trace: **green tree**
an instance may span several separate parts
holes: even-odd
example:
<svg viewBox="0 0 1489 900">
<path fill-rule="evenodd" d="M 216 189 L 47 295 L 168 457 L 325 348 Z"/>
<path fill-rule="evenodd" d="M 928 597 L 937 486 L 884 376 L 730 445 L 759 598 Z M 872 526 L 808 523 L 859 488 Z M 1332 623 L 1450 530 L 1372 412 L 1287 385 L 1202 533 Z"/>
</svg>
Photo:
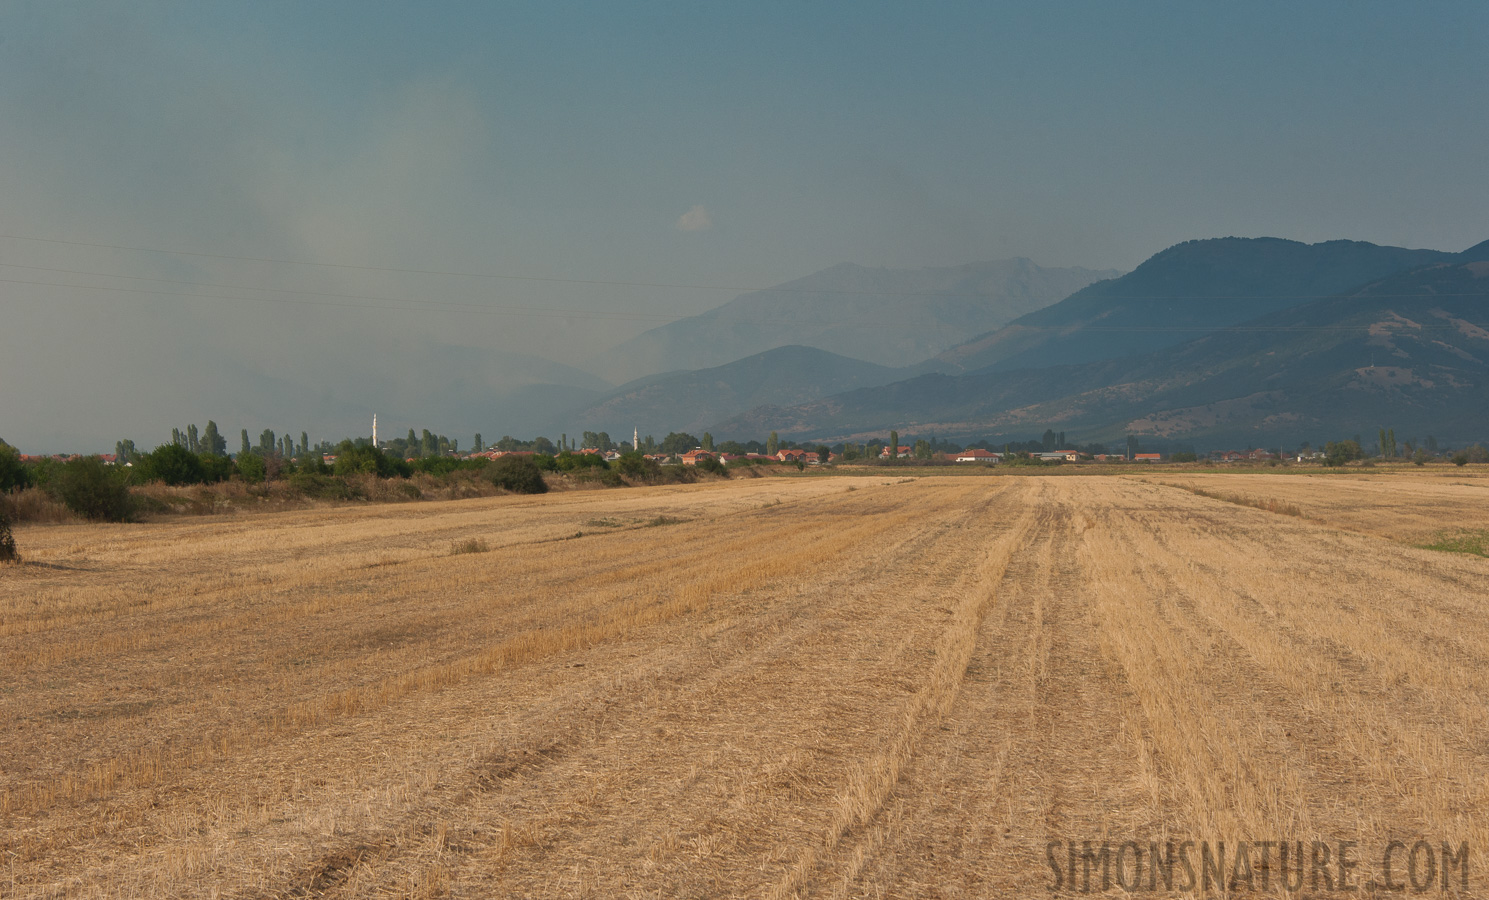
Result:
<svg viewBox="0 0 1489 900">
<path fill-rule="evenodd" d="M 712 453 L 714 448 L 713 436 L 709 432 L 705 432 L 701 441 L 701 449 Z"/>
<path fill-rule="evenodd" d="M 481 433 L 474 433 L 473 452 L 478 453 L 485 451 Z"/>
<path fill-rule="evenodd" d="M 1384 458 L 1388 457 L 1388 450 L 1386 430 L 1383 426 L 1378 430 L 1378 441 L 1379 455 Z"/>
<path fill-rule="evenodd" d="M 642 453 L 634 451 L 622 455 L 616 464 L 617 468 L 622 475 L 637 480 L 653 480 L 660 474 L 660 468 L 657 462 L 646 458 Z"/>
<path fill-rule="evenodd" d="M 419 452 L 420 448 L 419 439 L 413 428 L 410 428 L 407 435 L 406 439 L 405 456 L 420 456 Z"/>
<path fill-rule="evenodd" d="M 914 455 L 916 459 L 923 460 L 928 460 L 932 458 L 933 452 L 930 442 L 923 439 L 915 441 L 914 450 Z"/>
<path fill-rule="evenodd" d="M 1357 440 L 1347 440 L 1336 442 L 1327 442 L 1324 450 L 1326 466 L 1341 466 L 1348 462 L 1363 458 L 1363 453 Z"/>
<path fill-rule="evenodd" d="M 124 465 L 133 461 L 137 454 L 134 444 L 132 440 L 127 439 L 116 442 L 115 455 L 115 461 L 117 465 Z"/>
<path fill-rule="evenodd" d="M 308 457 L 310 454 L 310 447 L 308 443 L 308 435 L 306 432 L 302 431 L 300 438 L 300 455 Z"/>
<path fill-rule="evenodd" d="M 1389 458 L 1396 458 L 1398 455 L 1398 450 L 1396 437 L 1394 433 L 1394 428 L 1389 428 L 1386 435 L 1389 446 Z"/>
<path fill-rule="evenodd" d="M 277 451 L 277 439 L 274 431 L 270 429 L 264 429 L 261 433 L 259 440 L 258 447 L 259 454 L 267 458 L 274 456 Z"/>
<path fill-rule="evenodd" d="M 12 562 L 20 559 L 12 532 L 7 510 L 4 505 L 0 505 L 0 562 Z"/>
<path fill-rule="evenodd" d="M 226 456 L 227 445 L 226 441 L 221 435 L 215 421 L 209 420 L 203 431 L 201 442 L 202 448 L 199 452 L 220 456 Z"/>
<path fill-rule="evenodd" d="M 245 482 L 251 484 L 257 484 L 265 481 L 267 474 L 267 466 L 262 456 L 252 452 L 246 452 L 239 455 L 235 461 L 238 472 Z"/>
<path fill-rule="evenodd" d="M 831 452 L 829 447 L 825 445 L 819 445 L 816 449 L 816 455 L 820 464 L 827 464 L 831 456 Z"/>
<path fill-rule="evenodd" d="M 537 494 L 546 492 L 548 488 L 541 471 L 531 458 L 506 456 L 497 459 L 486 469 L 486 477 L 497 487 L 519 494 Z"/>
<path fill-rule="evenodd" d="M 247 430 L 242 428 L 241 435 L 241 446 L 240 455 L 250 455 L 252 451 Z"/>
<path fill-rule="evenodd" d="M 892 461 L 898 458 L 899 446 L 898 442 L 899 438 L 897 430 L 891 430 L 889 441 L 889 457 Z"/>
<path fill-rule="evenodd" d="M 401 475 L 406 476 L 412 472 L 407 462 L 390 457 L 381 450 L 366 443 L 358 444 L 350 440 L 343 440 L 336 448 L 336 458 L 334 469 L 335 475 L 370 474 L 385 478 Z"/>
<path fill-rule="evenodd" d="M 139 477 L 146 481 L 160 481 L 169 485 L 197 484 L 205 481 L 205 472 L 199 456 L 183 446 L 173 443 L 160 445 L 151 453 L 143 455 L 136 467 Z"/>
<path fill-rule="evenodd" d="M 21 461 L 19 450 L 0 439 L 0 494 L 5 494 L 17 489 L 27 487 L 31 482 L 30 473 L 27 468 Z"/>
<path fill-rule="evenodd" d="M 187 434 L 186 449 L 195 454 L 202 452 L 202 447 L 197 427 L 193 424 L 189 424 L 187 428 Z"/>
<path fill-rule="evenodd" d="M 679 455 L 699 446 L 699 440 L 691 434 L 675 432 L 670 432 L 662 441 L 660 445 L 660 452 L 670 455 Z"/>
<path fill-rule="evenodd" d="M 57 467 L 48 484 L 49 491 L 70 510 L 89 519 L 109 521 L 125 521 L 133 511 L 132 498 L 120 472 L 111 471 L 97 455 L 71 459 Z"/>
<path fill-rule="evenodd" d="M 769 436 L 766 446 L 766 453 L 770 456 L 775 456 L 778 452 L 780 448 L 780 444 L 778 436 L 776 432 L 772 431 Z"/>
</svg>

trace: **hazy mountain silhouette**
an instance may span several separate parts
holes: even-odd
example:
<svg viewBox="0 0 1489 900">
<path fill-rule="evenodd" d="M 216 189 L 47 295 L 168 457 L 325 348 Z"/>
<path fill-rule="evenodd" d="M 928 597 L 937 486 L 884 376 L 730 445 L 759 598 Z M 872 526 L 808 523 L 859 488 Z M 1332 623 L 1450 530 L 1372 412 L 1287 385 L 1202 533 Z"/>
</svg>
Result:
<svg viewBox="0 0 1489 900">
<path fill-rule="evenodd" d="M 637 380 L 555 418 L 548 431 L 608 431 L 614 440 L 629 439 L 634 428 L 659 438 L 671 431 L 687 431 L 699 435 L 710 424 L 764 404 L 791 405 L 866 386 L 884 384 L 906 377 L 906 371 L 846 357 L 811 347 L 786 345 L 717 367 L 652 376 Z"/>
<path fill-rule="evenodd" d="M 1489 246 L 1488 241 L 1460 254 L 1434 253 L 1437 262 L 1387 276 L 1342 293 L 1276 310 L 1158 351 L 1085 363 L 1005 370 L 997 366 L 959 376 L 934 374 L 789 407 L 759 408 L 713 426 L 716 436 L 754 435 L 776 429 L 783 437 L 860 438 L 887 432 L 1024 437 L 1052 426 L 1082 440 L 1119 440 L 1127 432 L 1211 446 L 1292 444 L 1373 433 L 1377 427 L 1392 426 L 1403 439 L 1431 434 L 1443 440 L 1481 440 L 1489 428 Z"/>
<path fill-rule="evenodd" d="M 1090 285 L 1060 302 L 1022 316 L 1005 326 L 943 352 L 921 368 L 955 374 L 993 367 L 1002 370 L 1083 363 L 1138 354 L 1182 343 L 1216 329 L 1344 291 L 1395 272 L 1450 258 L 1452 254 L 1431 250 L 1412 250 L 1344 240 L 1310 244 L 1273 238 L 1224 238 L 1183 242 L 1158 253 L 1127 275 Z"/>
<path fill-rule="evenodd" d="M 842 264 L 768 290 L 744 294 L 711 311 L 652 329 L 606 352 L 596 364 L 596 371 L 616 380 L 631 379 L 658 372 L 710 367 L 786 345 L 812 346 L 845 356 L 897 367 L 920 362 L 947 348 L 1054 302 L 1099 279 L 1116 276 L 1116 271 L 1041 267 L 1025 258 L 940 268 L 894 269 Z"/>
</svg>

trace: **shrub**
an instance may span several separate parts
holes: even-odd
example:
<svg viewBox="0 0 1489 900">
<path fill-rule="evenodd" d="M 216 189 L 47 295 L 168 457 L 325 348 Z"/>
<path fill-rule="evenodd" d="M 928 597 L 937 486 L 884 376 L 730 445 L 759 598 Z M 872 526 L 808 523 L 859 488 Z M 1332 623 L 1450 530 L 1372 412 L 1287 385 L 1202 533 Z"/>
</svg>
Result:
<svg viewBox="0 0 1489 900">
<path fill-rule="evenodd" d="M 263 482 L 267 476 L 267 467 L 263 457 L 251 452 L 240 454 L 236 460 L 236 467 L 243 480 L 250 484 L 257 484 Z"/>
<path fill-rule="evenodd" d="M 349 440 L 345 440 L 337 447 L 334 471 L 335 475 L 345 475 L 358 473 L 373 474 L 383 478 L 398 476 L 407 477 L 412 474 L 413 468 L 407 463 L 384 454 L 380 449 L 367 445 L 357 445 Z"/>
<path fill-rule="evenodd" d="M 288 481 L 291 489 L 307 497 L 328 500 L 349 500 L 357 498 L 358 493 L 343 479 L 311 472 L 300 472 L 291 476 Z"/>
<path fill-rule="evenodd" d="M 150 453 L 140 455 L 135 464 L 136 476 L 143 481 L 160 481 L 168 485 L 197 484 L 206 480 L 204 467 L 198 455 L 177 444 L 162 444 Z"/>
<path fill-rule="evenodd" d="M 1466 466 L 1469 461 L 1468 453 L 1460 451 L 1451 456 L 1451 461 L 1458 467 Z"/>
<path fill-rule="evenodd" d="M 1174 452 L 1170 457 L 1170 462 L 1197 462 L 1197 454 L 1192 452 L 1182 452 Z"/>
<path fill-rule="evenodd" d="M 10 525 L 7 510 L 0 506 L 0 562 L 9 562 L 19 560 L 19 556 Z"/>
<path fill-rule="evenodd" d="M 1363 453 L 1358 443 L 1352 439 L 1338 442 L 1327 442 L 1325 448 L 1325 465 L 1333 467 L 1342 466 L 1347 462 L 1362 459 Z"/>
<path fill-rule="evenodd" d="M 715 458 L 709 457 L 705 457 L 697 460 L 695 467 L 699 470 L 713 474 L 728 477 L 728 473 L 725 465 Z"/>
<path fill-rule="evenodd" d="M 122 478 L 113 474 L 98 456 L 77 457 L 59 466 L 50 479 L 49 490 L 73 512 L 91 519 L 110 521 L 125 521 L 133 511 L 132 497 Z"/>
<path fill-rule="evenodd" d="M 0 440 L 0 494 L 5 494 L 17 489 L 24 488 L 30 485 L 31 481 L 30 474 L 26 466 L 21 463 L 19 452 L 13 447 Z"/>
<path fill-rule="evenodd" d="M 539 494 L 547 491 L 548 487 L 537 464 L 530 458 L 506 456 L 498 458 L 487 470 L 487 478 L 497 487 L 519 494 Z"/>
<path fill-rule="evenodd" d="M 592 468 L 605 469 L 609 468 L 608 462 L 598 454 L 577 454 L 565 452 L 559 454 L 554 460 L 556 468 L 561 471 L 573 471 Z"/>
<path fill-rule="evenodd" d="M 649 481 L 655 479 L 659 473 L 660 467 L 656 461 L 648 459 L 640 452 L 630 452 L 622 455 L 615 465 L 621 474 L 632 479 Z"/>
<path fill-rule="evenodd" d="M 212 454 L 200 454 L 199 459 L 202 469 L 204 483 L 217 483 L 229 480 L 235 471 L 234 463 L 229 457 Z"/>
</svg>

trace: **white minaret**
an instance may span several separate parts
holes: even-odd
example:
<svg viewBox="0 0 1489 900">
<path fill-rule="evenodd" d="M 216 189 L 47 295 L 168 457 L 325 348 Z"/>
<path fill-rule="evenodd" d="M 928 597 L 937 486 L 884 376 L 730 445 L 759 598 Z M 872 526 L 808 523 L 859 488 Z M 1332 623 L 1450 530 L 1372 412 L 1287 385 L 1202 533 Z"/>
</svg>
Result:
<svg viewBox="0 0 1489 900">
<path fill-rule="evenodd" d="M 633 452 L 640 452 L 639 443 L 639 428 L 633 428 Z"/>
<path fill-rule="evenodd" d="M 377 415 L 374 413 L 372 435 L 372 443 L 374 448 L 378 447 L 377 432 Z"/>
</svg>

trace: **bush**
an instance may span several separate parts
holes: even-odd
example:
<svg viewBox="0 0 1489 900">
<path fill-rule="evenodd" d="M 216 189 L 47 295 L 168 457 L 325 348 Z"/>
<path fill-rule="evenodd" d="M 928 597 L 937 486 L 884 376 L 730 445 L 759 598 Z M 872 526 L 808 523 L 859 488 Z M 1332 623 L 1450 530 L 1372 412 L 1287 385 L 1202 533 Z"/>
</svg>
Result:
<svg viewBox="0 0 1489 900">
<path fill-rule="evenodd" d="M 240 454 L 236 460 L 236 467 L 243 480 L 251 485 L 261 483 L 267 478 L 267 467 L 263 457 L 251 452 Z"/>
<path fill-rule="evenodd" d="M 694 468 L 713 474 L 728 477 L 728 473 L 725 465 L 715 458 L 709 457 L 705 457 L 697 460 Z"/>
<path fill-rule="evenodd" d="M 1451 456 L 1451 461 L 1457 466 L 1461 467 L 1466 466 L 1469 461 L 1468 453 L 1460 451 Z"/>
<path fill-rule="evenodd" d="M 150 453 L 141 454 L 134 467 L 137 477 L 143 481 L 160 481 L 168 485 L 197 484 L 206 480 L 204 467 L 199 456 L 184 447 L 174 444 L 162 444 Z"/>
<path fill-rule="evenodd" d="M 108 521 L 125 521 L 133 511 L 132 497 L 122 478 L 109 470 L 98 456 L 89 456 L 72 459 L 58 467 L 50 479 L 49 490 L 72 511 L 87 518 Z"/>
<path fill-rule="evenodd" d="M 1352 439 L 1338 442 L 1327 442 L 1325 448 L 1325 465 L 1333 467 L 1343 466 L 1346 462 L 1363 459 L 1363 453 L 1358 443 Z"/>
<path fill-rule="evenodd" d="M 10 562 L 19 560 L 19 556 L 10 525 L 7 510 L 0 506 L 0 562 Z"/>
<path fill-rule="evenodd" d="M 364 474 L 373 474 L 385 479 L 396 476 L 407 477 L 413 473 L 413 467 L 404 461 L 396 459 L 385 454 L 378 448 L 367 445 L 357 445 L 349 440 L 344 440 L 337 448 L 334 469 L 335 475 Z"/>
<path fill-rule="evenodd" d="M 1178 463 L 1185 462 L 1196 462 L 1198 458 L 1196 453 L 1192 452 L 1181 452 L 1174 452 L 1170 457 L 1170 461 Z"/>
<path fill-rule="evenodd" d="M 17 489 L 25 488 L 31 484 L 30 473 L 25 465 L 21 464 L 19 452 L 13 447 L 0 440 L 0 494 L 5 494 Z"/>
<path fill-rule="evenodd" d="M 291 489 L 307 497 L 326 500 L 348 500 L 357 499 L 359 493 L 343 479 L 312 472 L 300 472 L 291 476 L 288 480 Z"/>
<path fill-rule="evenodd" d="M 492 465 L 487 468 L 487 478 L 497 487 L 519 494 L 538 494 L 546 492 L 548 488 L 538 464 L 531 458 L 506 456 L 496 459 Z"/>
<path fill-rule="evenodd" d="M 620 474 L 632 479 L 648 481 L 653 480 L 659 475 L 660 466 L 656 461 L 648 459 L 640 452 L 630 452 L 622 455 L 616 464 Z"/>
<path fill-rule="evenodd" d="M 608 462 L 598 454 L 577 454 L 565 452 L 559 454 L 553 461 L 558 470 L 567 472 L 592 468 L 605 469 L 609 468 Z"/>
</svg>

